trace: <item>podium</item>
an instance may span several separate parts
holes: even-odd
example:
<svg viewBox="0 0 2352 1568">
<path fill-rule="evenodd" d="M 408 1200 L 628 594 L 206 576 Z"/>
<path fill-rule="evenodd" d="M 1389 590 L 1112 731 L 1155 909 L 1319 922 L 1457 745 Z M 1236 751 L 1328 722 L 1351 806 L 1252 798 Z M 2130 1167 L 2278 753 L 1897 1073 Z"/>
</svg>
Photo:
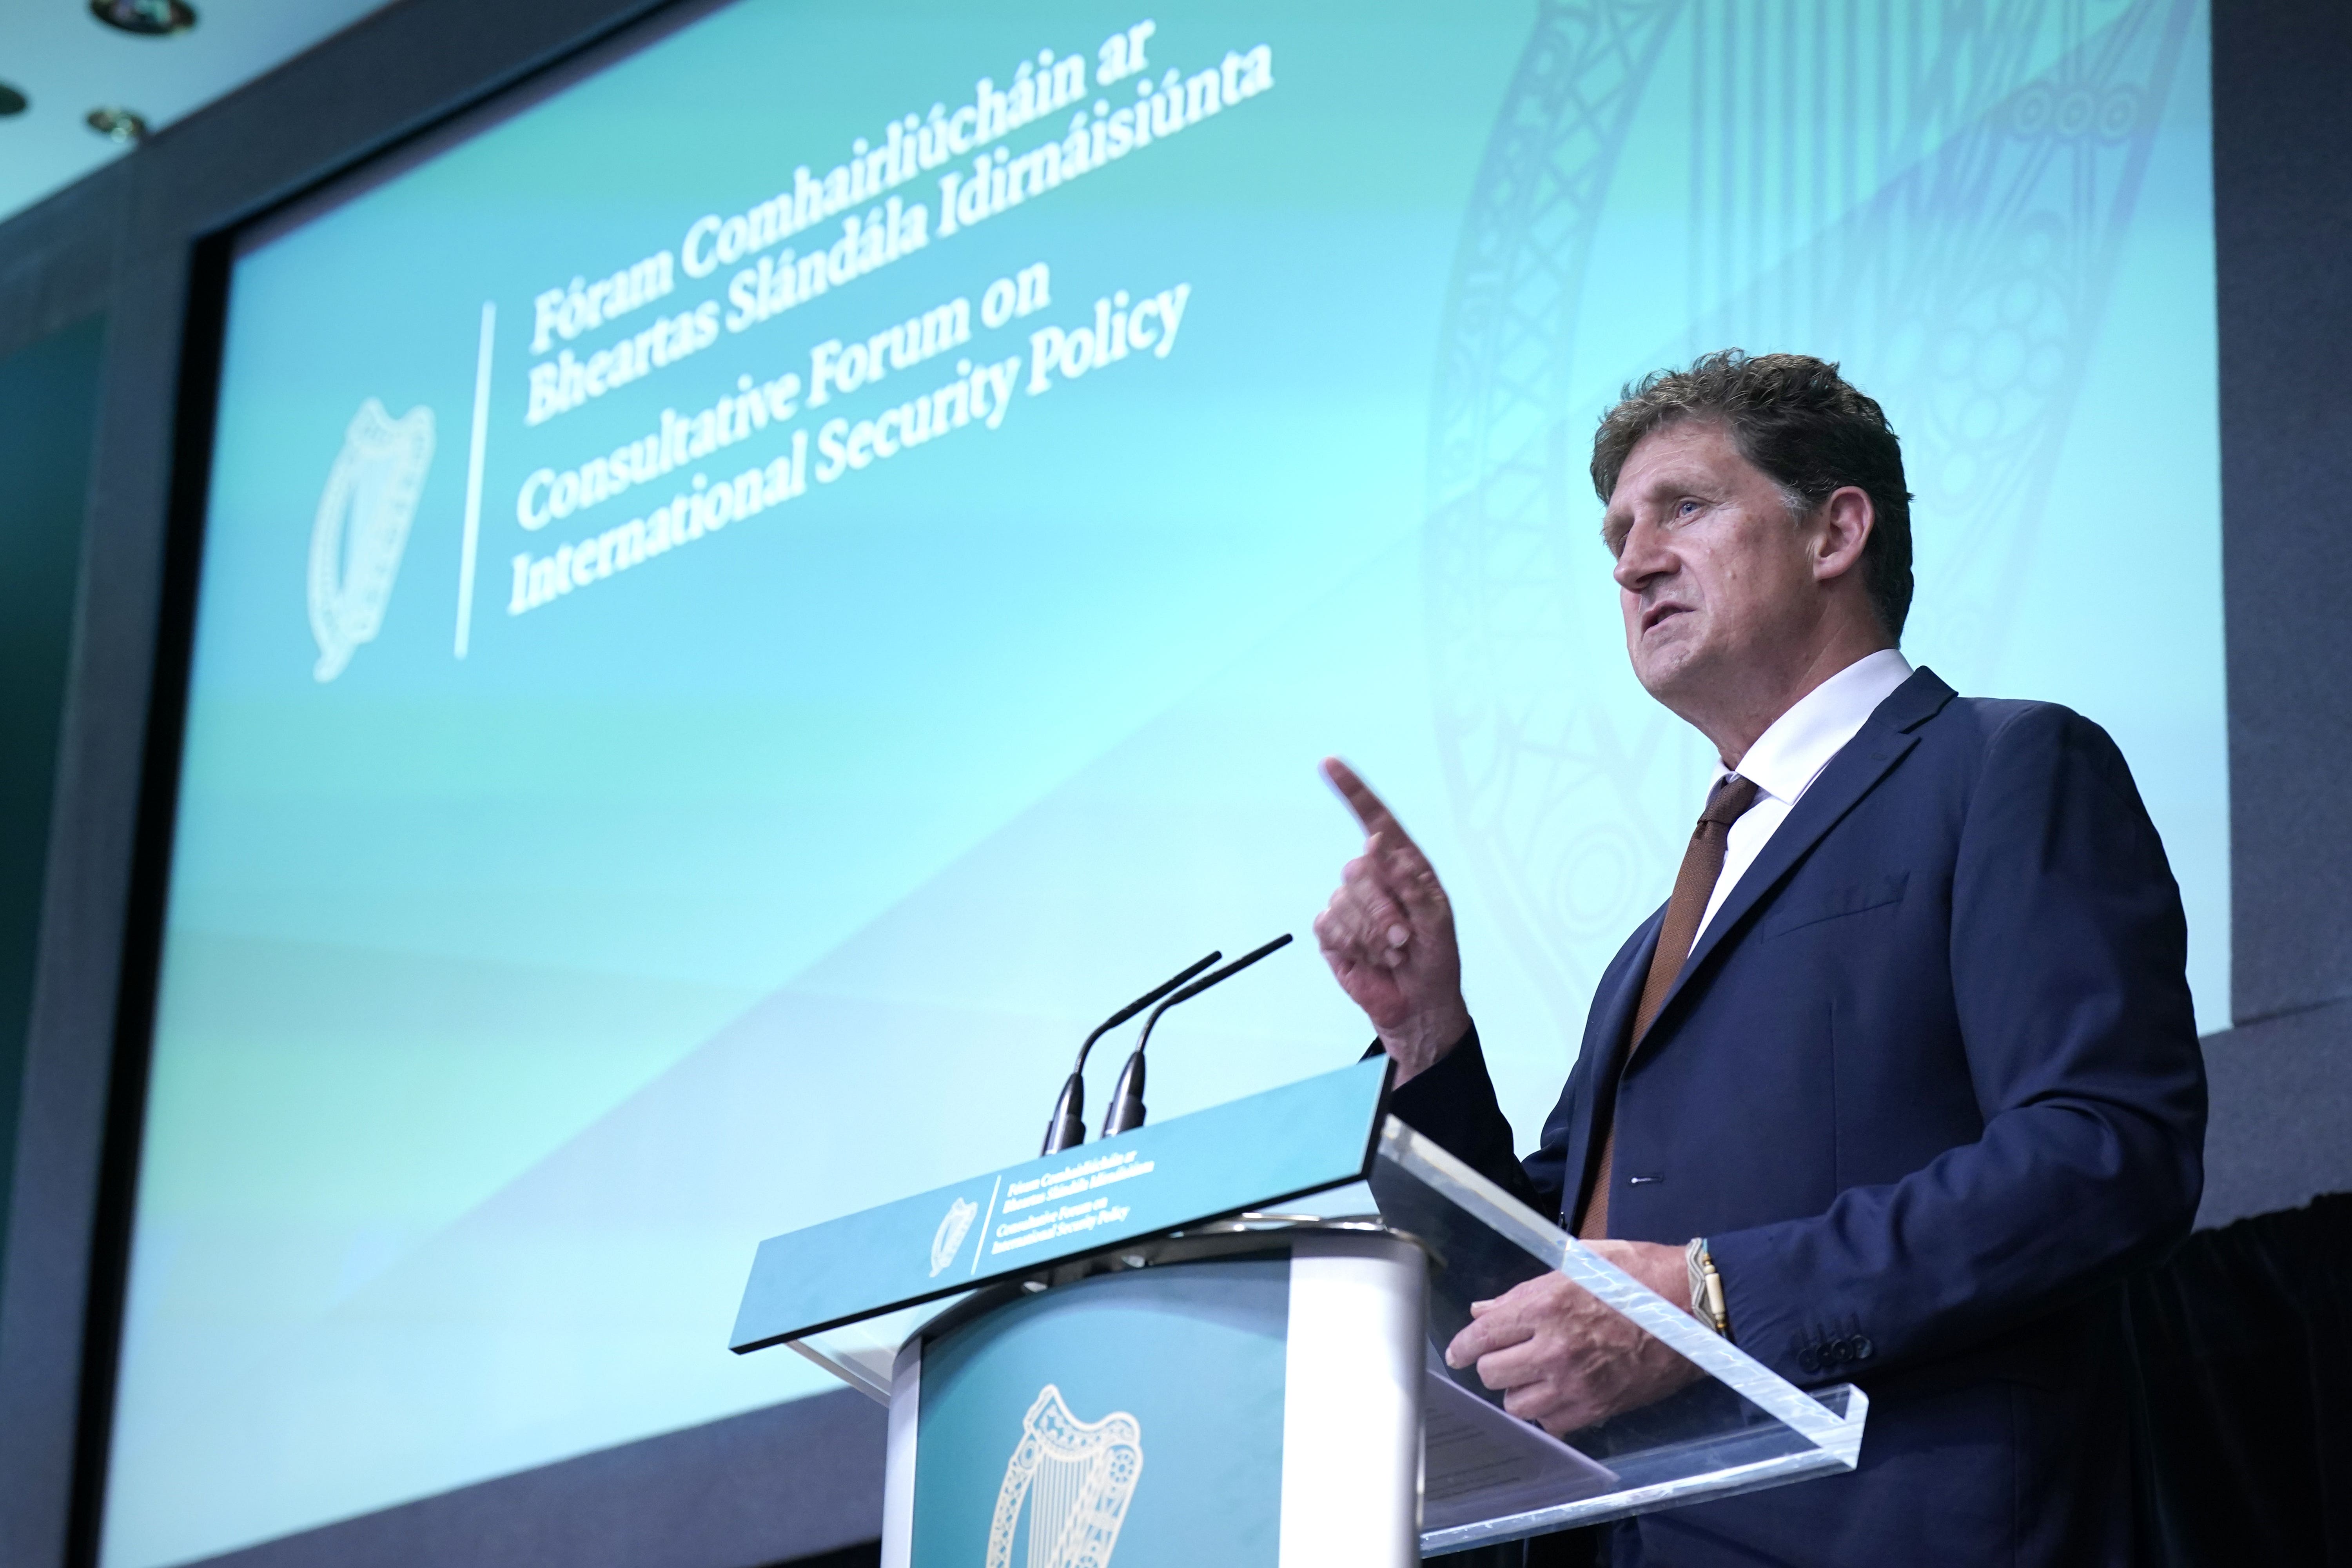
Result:
<svg viewBox="0 0 2352 1568">
<path fill-rule="evenodd" d="M 1380 1058 L 773 1238 L 760 1245 L 730 1344 L 739 1353 L 786 1344 L 890 1408 L 882 1560 L 887 1568 L 1157 1568 L 1185 1564 L 1400 1568 L 1423 1557 L 1853 1469 L 1867 1403 L 1851 1385 L 1796 1388 L 1382 1110 L 1390 1064 Z M 1559 1439 L 1507 1415 L 1473 1371 L 1447 1370 L 1440 1353 L 1478 1301 L 1557 1271 L 1681 1357 L 1686 1380 L 1671 1393 Z"/>
</svg>

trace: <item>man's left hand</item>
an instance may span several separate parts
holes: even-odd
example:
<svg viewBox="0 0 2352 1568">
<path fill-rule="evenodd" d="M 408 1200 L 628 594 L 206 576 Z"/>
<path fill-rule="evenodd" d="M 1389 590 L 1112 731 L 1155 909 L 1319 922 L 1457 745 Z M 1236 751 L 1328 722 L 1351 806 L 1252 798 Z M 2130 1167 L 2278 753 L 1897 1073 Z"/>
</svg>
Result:
<svg viewBox="0 0 2352 1568">
<path fill-rule="evenodd" d="M 1561 1274 L 1550 1273 L 1522 1283 L 1494 1300 L 1472 1303 L 1474 1321 L 1452 1341 L 1445 1354 L 1449 1367 L 1475 1365 L 1486 1386 L 1505 1392 L 1504 1408 L 1509 1415 L 1538 1423 L 1558 1436 L 1659 1399 L 1700 1377 L 1699 1370 L 1659 1342 L 1634 1327 Z M 1597 1255 L 1687 1312 L 1687 1267 L 1683 1247 L 1601 1239 L 1590 1244 Z"/>
</svg>

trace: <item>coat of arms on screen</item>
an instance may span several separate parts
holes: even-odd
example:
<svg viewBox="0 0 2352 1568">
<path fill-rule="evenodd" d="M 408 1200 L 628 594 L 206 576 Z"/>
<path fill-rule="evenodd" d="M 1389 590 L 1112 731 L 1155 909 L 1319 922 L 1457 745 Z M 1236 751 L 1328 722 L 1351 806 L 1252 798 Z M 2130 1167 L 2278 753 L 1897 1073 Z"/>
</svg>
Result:
<svg viewBox="0 0 2352 1568">
<path fill-rule="evenodd" d="M 1024 1568 L 1108 1568 L 1144 1460 L 1136 1416 L 1117 1411 L 1092 1424 L 1080 1421 L 1070 1412 L 1055 1384 L 1043 1387 L 1024 1419 L 1022 1436 L 1007 1467 L 993 1512 L 985 1568 L 1011 1568 L 1025 1500 L 1027 1523 Z"/>
<path fill-rule="evenodd" d="M 930 1249 L 930 1274 L 935 1278 L 954 1261 L 978 1212 L 977 1205 L 959 1196 L 953 1202 L 935 1232 Z"/>
<path fill-rule="evenodd" d="M 320 654 L 312 672 L 320 683 L 335 679 L 358 647 L 378 635 L 435 446 L 432 409 L 421 405 L 395 421 L 373 396 L 362 404 L 350 424 L 319 502 L 311 543 L 309 577 L 309 617 Z"/>
</svg>

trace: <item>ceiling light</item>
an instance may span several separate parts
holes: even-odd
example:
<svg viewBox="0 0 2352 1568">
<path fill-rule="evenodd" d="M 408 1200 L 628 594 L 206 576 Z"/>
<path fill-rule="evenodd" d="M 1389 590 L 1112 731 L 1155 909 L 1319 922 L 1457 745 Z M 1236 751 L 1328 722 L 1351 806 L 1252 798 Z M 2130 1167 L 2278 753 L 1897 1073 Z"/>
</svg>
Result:
<svg viewBox="0 0 2352 1568">
<path fill-rule="evenodd" d="M 103 107 L 90 110 L 84 121 L 93 130 L 118 143 L 137 142 L 148 133 L 147 123 L 142 116 L 125 108 Z"/>
<path fill-rule="evenodd" d="M 8 117 L 23 113 L 28 106 L 28 100 L 22 91 L 5 82 L 0 82 L 0 117 Z"/>
<path fill-rule="evenodd" d="M 194 27 L 197 19 L 195 11 L 184 0 L 89 0 L 89 9 L 94 17 L 109 26 L 135 35 L 155 37 L 177 34 Z"/>
</svg>

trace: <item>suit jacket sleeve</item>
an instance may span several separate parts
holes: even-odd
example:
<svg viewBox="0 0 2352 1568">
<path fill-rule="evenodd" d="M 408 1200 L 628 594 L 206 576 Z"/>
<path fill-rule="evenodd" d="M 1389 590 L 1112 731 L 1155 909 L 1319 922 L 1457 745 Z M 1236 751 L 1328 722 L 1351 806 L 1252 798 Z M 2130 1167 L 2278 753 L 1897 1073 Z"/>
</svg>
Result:
<svg viewBox="0 0 2352 1568">
<path fill-rule="evenodd" d="M 1950 895 L 1950 983 L 1983 1132 L 1899 1181 L 1843 1191 L 1824 1214 L 1709 1237 L 1727 1288 L 1733 1332 L 1742 1347 L 1791 1379 L 1809 1372 L 1799 1354 L 1830 1334 L 1867 1335 L 1878 1366 L 1948 1353 L 2063 1305 L 2157 1254 L 2187 1233 L 2200 1196 L 2205 1098 L 2201 1059 L 2185 975 L 2186 923 L 2163 851 L 2119 753 L 2102 730 L 2063 709 L 2033 705 L 1990 736 L 1959 825 Z"/>
<path fill-rule="evenodd" d="M 1513 1132 L 1494 1091 L 1475 1025 L 1466 1037 L 1430 1068 L 1393 1091 L 1388 1107 L 1393 1114 L 1501 1186 L 1550 1221 L 1557 1221 L 1562 1210 L 1567 1112 L 1578 1091 L 1580 1079 L 1573 1076 L 1537 1151 L 1523 1162 L 1515 1155 Z"/>
</svg>

